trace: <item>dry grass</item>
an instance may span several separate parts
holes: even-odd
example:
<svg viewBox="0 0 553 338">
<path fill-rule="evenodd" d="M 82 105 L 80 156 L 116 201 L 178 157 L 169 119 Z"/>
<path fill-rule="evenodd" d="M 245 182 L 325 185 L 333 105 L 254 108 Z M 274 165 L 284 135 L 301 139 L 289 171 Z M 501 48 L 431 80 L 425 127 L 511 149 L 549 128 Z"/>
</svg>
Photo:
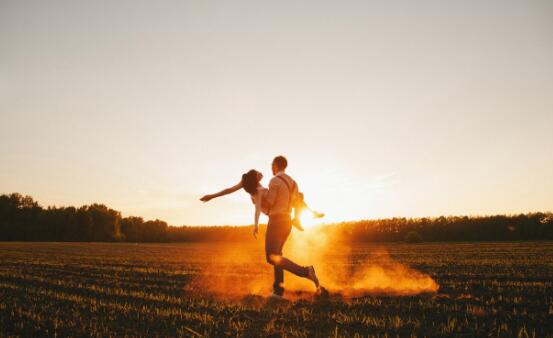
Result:
<svg viewBox="0 0 553 338">
<path fill-rule="evenodd" d="M 553 335 L 553 243 L 542 242 L 522 243 L 357 245 L 350 248 L 346 262 L 336 253 L 334 258 L 327 255 L 326 270 L 334 264 L 367 265 L 376 250 L 386 250 L 394 260 L 431 276 L 440 286 L 438 292 L 406 296 L 388 295 L 384 291 L 348 298 L 332 292 L 329 297 L 313 297 L 311 292 L 289 293 L 296 300 L 274 303 L 259 295 L 252 295 L 249 286 L 252 280 L 270 280 L 272 272 L 263 261 L 263 251 L 259 242 L 253 244 L 158 244 L 0 243 L 0 336 L 7 336 L 242 336 L 352 336 L 358 335 L 401 336 L 548 336 Z M 270 285 L 260 285 L 256 293 L 268 292 Z M 288 282 L 295 278 L 287 275 Z"/>
</svg>

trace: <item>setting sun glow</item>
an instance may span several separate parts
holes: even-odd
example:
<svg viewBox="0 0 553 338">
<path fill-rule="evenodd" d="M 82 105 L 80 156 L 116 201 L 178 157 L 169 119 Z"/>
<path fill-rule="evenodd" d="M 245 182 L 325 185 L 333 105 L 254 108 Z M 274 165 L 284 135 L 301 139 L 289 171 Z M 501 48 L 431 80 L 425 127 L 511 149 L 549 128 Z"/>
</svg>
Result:
<svg viewBox="0 0 553 338">
<path fill-rule="evenodd" d="M 272 175 L 271 162 L 276 155 L 285 155 L 289 162 L 286 171 L 296 182 L 310 207 L 327 215 L 315 220 L 304 214 L 304 225 L 382 218 L 525 213 L 550 210 L 553 198 L 553 132 L 553 83 L 553 1 L 487 1 L 469 6 L 466 1 L 345 1 L 282 2 L 237 1 L 86 1 L 35 1 L 0 0 L 0 159 L 0 193 L 17 192 L 35 197 L 45 207 L 103 203 L 126 215 L 152 220 L 159 219 L 176 226 L 251 225 L 254 221 L 251 198 L 244 190 L 204 203 L 199 198 L 237 185 L 245 173 L 253 168 L 264 174 L 261 184 L 268 188 Z"/>
<path fill-rule="evenodd" d="M 312 228 L 322 223 L 322 219 L 319 219 L 315 218 L 313 213 L 309 211 L 306 211 L 301 214 L 300 219 L 302 227 L 307 230 Z"/>
</svg>

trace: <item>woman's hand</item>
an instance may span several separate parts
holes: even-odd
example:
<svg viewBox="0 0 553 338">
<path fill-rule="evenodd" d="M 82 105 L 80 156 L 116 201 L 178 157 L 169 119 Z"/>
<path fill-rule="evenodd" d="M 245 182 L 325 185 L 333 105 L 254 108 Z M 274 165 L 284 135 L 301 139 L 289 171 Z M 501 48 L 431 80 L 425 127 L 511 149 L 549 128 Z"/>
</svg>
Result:
<svg viewBox="0 0 553 338">
<path fill-rule="evenodd" d="M 209 201 L 213 198 L 212 195 L 208 195 L 210 194 L 203 196 L 200 200 L 204 202 L 208 202 Z"/>
<path fill-rule="evenodd" d="M 255 226 L 253 231 L 253 235 L 256 240 L 257 238 L 258 232 L 258 228 L 259 227 Z"/>
</svg>

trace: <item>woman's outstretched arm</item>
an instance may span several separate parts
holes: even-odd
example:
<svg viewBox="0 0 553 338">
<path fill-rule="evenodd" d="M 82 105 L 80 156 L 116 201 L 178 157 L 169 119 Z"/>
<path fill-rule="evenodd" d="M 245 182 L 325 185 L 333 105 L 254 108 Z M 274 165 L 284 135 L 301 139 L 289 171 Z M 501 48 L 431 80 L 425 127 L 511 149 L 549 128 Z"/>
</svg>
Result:
<svg viewBox="0 0 553 338">
<path fill-rule="evenodd" d="M 239 182 L 239 183 L 229 188 L 222 190 L 221 191 L 214 194 L 210 194 L 203 196 L 200 200 L 204 202 L 207 202 L 212 199 L 215 198 L 233 193 L 242 188 L 242 182 Z"/>
</svg>

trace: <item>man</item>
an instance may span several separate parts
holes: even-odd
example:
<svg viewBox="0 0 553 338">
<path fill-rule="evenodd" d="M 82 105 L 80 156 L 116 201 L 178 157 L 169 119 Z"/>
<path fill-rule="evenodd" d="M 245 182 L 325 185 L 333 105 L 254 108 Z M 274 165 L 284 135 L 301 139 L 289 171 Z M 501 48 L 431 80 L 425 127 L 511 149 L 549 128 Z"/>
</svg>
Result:
<svg viewBox="0 0 553 338">
<path fill-rule="evenodd" d="M 283 296 L 284 290 L 283 282 L 284 278 L 284 270 L 288 271 L 298 276 L 310 279 L 319 289 L 319 282 L 313 266 L 306 267 L 299 265 L 284 257 L 283 258 L 282 249 L 291 231 L 291 210 L 294 204 L 294 200 L 298 194 L 298 188 L 296 183 L 290 176 L 285 173 L 287 166 L 287 159 L 283 156 L 276 156 L 272 163 L 272 170 L 274 177 L 270 180 L 269 189 L 264 200 L 269 210 L 269 219 L 266 233 L 265 248 L 267 262 L 274 266 L 274 272 L 273 297 L 279 298 Z"/>
</svg>

